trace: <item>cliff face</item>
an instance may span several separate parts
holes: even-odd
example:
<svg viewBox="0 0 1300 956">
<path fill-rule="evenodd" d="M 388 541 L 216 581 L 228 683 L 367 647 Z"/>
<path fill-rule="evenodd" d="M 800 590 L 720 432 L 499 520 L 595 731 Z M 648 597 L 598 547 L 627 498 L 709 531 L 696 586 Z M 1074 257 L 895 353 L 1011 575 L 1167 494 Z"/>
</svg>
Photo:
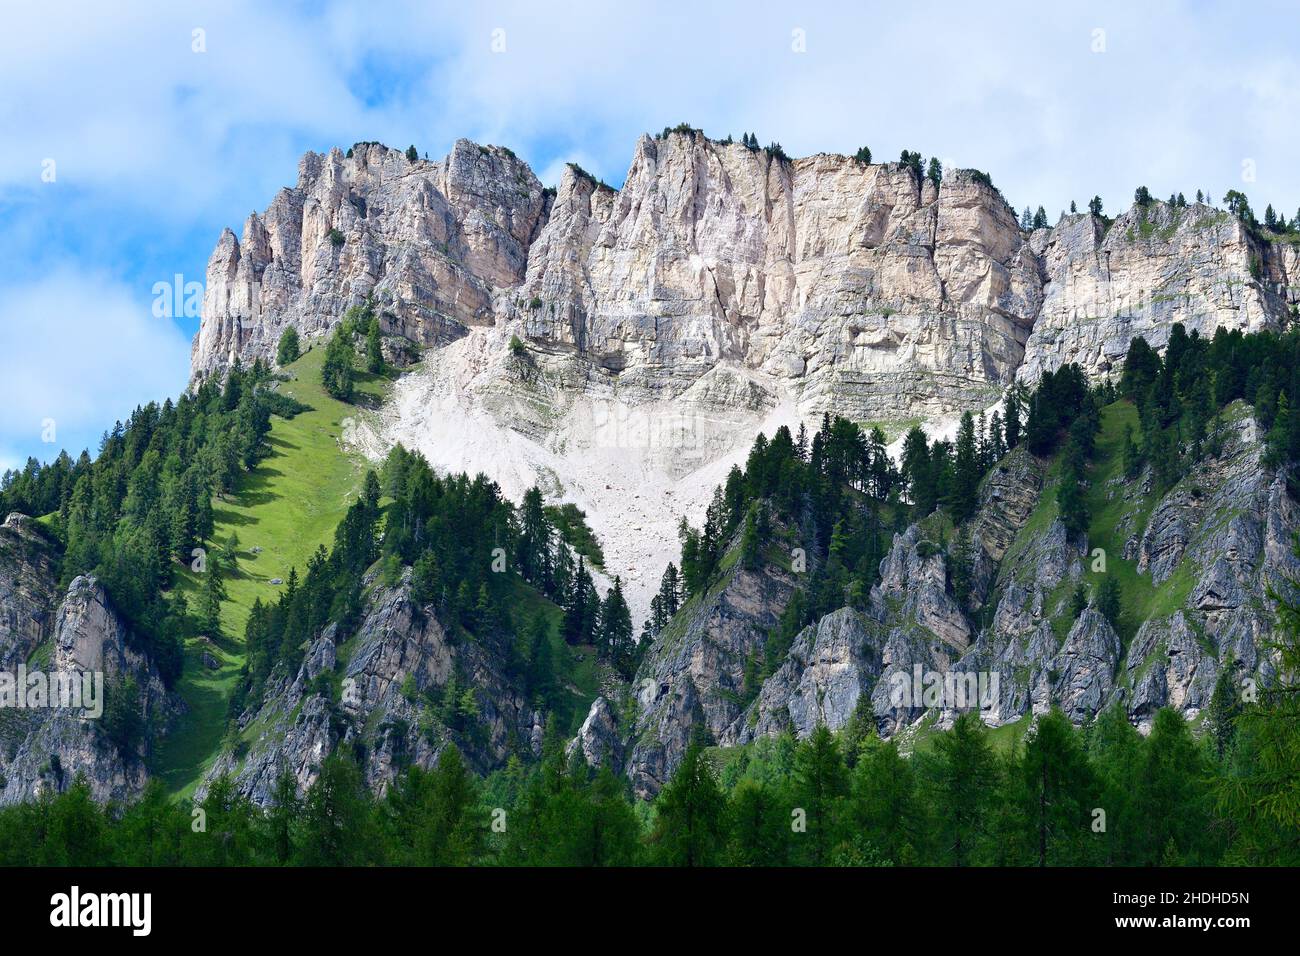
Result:
<svg viewBox="0 0 1300 956">
<path fill-rule="evenodd" d="M 939 189 L 898 164 L 864 165 L 846 157 L 823 155 L 785 162 L 764 151 L 710 141 L 699 135 L 675 134 L 664 139 L 640 138 L 622 190 L 612 192 L 569 169 L 560 185 L 550 220 L 534 244 L 520 296 L 504 302 L 504 319 L 519 322 L 533 340 L 581 349 L 601 368 L 690 377 L 724 361 L 769 373 L 789 390 L 807 415 L 833 407 L 858 419 L 894 419 L 901 413 L 926 416 L 955 406 L 973 391 L 1009 381 L 1019 363 L 1038 303 L 1037 268 L 1002 197 L 964 172 L 954 171 Z"/>
<path fill-rule="evenodd" d="M 1170 327 L 1177 321 L 1210 337 L 1218 327 L 1255 331 L 1283 323 L 1300 290 L 1291 286 L 1296 275 L 1294 246 L 1262 242 L 1249 234 L 1243 224 L 1226 212 L 1198 203 L 1181 208 L 1155 201 L 1146 206 L 1135 205 L 1105 229 L 1100 219 L 1087 214 L 1067 215 L 1054 229 L 1037 231 L 1031 241 L 1041 261 L 1044 280 L 1042 300 L 1019 377 L 1034 382 L 1042 372 L 1075 361 L 1095 375 L 1121 365 L 1132 337 L 1141 336 L 1158 348 L 1166 343 Z"/>
<path fill-rule="evenodd" d="M 696 727 L 701 727 L 718 743 L 732 742 L 732 726 L 743 714 L 742 698 L 747 661 L 761 650 L 795 586 L 795 577 L 777 564 L 768 564 L 756 570 L 735 567 L 710 591 L 687 604 L 649 650 L 634 680 L 636 718 L 630 732 L 625 769 L 639 795 L 648 796 L 657 792 L 676 767 Z M 590 754 L 593 748 L 585 742 L 590 728 L 583 726 L 584 749 Z"/>
<path fill-rule="evenodd" d="M 348 438 L 374 459 L 399 442 L 445 470 L 486 471 L 515 500 L 536 483 L 551 500 L 572 501 L 586 510 L 638 617 L 643 616 L 658 575 L 675 553 L 675 527 L 682 516 L 698 521 L 709 494 L 760 431 L 814 422 L 825 412 L 884 425 L 891 439 L 916 421 L 949 426 L 958 412 L 994 405 L 1007 384 L 1077 360 L 1094 376 L 1115 368 L 1136 333 L 1161 346 L 1175 320 L 1210 336 L 1218 327 L 1256 329 L 1283 325 L 1300 291 L 1296 246 L 1260 242 L 1225 212 L 1200 204 L 1135 206 L 1110 224 L 1091 214 L 1066 215 L 1054 228 L 1023 233 L 1002 195 L 972 170 L 949 170 L 939 186 L 906 167 L 824 154 L 792 160 L 689 132 L 638 140 L 623 186 L 616 192 L 569 166 L 552 196 L 510 151 L 459 141 L 446 159 L 433 164 L 374 144 L 302 159 L 298 184 L 247 221 L 242 240 L 225 232 L 209 264 L 203 323 L 194 347 L 194 375 L 217 372 L 234 358 L 272 357 L 281 331 L 291 324 L 310 338 L 327 332 L 349 308 L 371 295 L 385 332 L 438 350 L 437 358 L 402 378 L 378 416 L 359 416 Z"/>
<path fill-rule="evenodd" d="M 81 774 L 96 800 L 123 800 L 138 794 L 147 780 L 146 764 L 154 734 L 162 733 L 181 705 L 166 689 L 152 661 L 128 645 L 128 630 L 93 577 L 77 577 L 63 595 L 57 590 L 52 552 L 23 516 L 11 515 L 0 530 L 0 670 L 5 672 L 10 697 L 21 672 L 29 689 L 22 708 L 11 698 L 0 711 L 0 804 L 20 802 L 65 789 Z M 77 676 L 83 690 L 98 697 L 98 707 L 87 697 L 78 699 L 80 707 L 54 706 L 57 691 L 49 690 L 40 701 L 31 692 L 33 673 L 53 684 L 54 675 Z M 119 733 L 132 714 L 144 732 L 136 734 Z M 83 675 L 102 675 L 98 690 L 81 680 Z"/>
<path fill-rule="evenodd" d="M 385 331 L 424 345 L 444 345 L 474 328 L 492 327 L 518 335 L 564 370 L 578 392 L 616 377 L 620 390 L 637 399 L 675 399 L 713 368 L 731 366 L 754 376 L 771 406 L 788 401 L 804 419 L 829 410 L 866 422 L 932 419 L 993 403 L 1001 386 L 1074 360 L 1098 374 L 1114 366 L 1136 333 L 1160 345 L 1175 320 L 1210 335 L 1218 327 L 1253 329 L 1280 324 L 1296 299 L 1297 249 L 1256 240 L 1229 214 L 1201 204 L 1135 206 L 1108 225 L 1089 213 L 1065 216 L 1055 228 L 1023 233 L 1003 196 L 970 170 L 949 170 L 938 186 L 906 167 L 822 154 L 796 160 L 680 132 L 638 141 L 623 186 L 616 192 L 569 166 L 552 198 L 509 150 L 458 141 L 446 159 L 429 163 L 374 144 L 302 158 L 297 187 L 280 191 L 265 213 L 249 216 L 240 239 L 225 231 L 209 263 L 203 322 L 193 350 L 196 377 L 222 368 L 234 357 L 270 356 L 286 324 L 310 335 L 326 332 L 348 308 L 373 294 Z"/>
<path fill-rule="evenodd" d="M 410 161 L 403 153 L 375 144 L 359 144 L 348 152 L 308 153 L 300 160 L 297 186 L 281 190 L 264 213 L 249 215 L 240 238 L 226 229 L 208 263 L 201 329 L 193 345 L 192 371 L 196 378 L 222 368 L 238 357 L 273 356 L 281 332 L 290 324 L 309 337 L 327 332 L 348 308 L 374 295 L 384 332 L 424 345 L 446 344 L 472 325 L 493 323 L 492 294 L 499 288 L 518 284 L 524 273 L 528 247 L 544 217 L 546 198 L 534 174 L 508 150 L 478 146 L 461 139 L 443 162 Z"/>
<path fill-rule="evenodd" d="M 0 669 L 11 671 L 52 635 L 59 595 L 57 589 L 54 557 L 48 544 L 26 516 L 16 513 L 8 516 L 0 529 Z"/>
</svg>

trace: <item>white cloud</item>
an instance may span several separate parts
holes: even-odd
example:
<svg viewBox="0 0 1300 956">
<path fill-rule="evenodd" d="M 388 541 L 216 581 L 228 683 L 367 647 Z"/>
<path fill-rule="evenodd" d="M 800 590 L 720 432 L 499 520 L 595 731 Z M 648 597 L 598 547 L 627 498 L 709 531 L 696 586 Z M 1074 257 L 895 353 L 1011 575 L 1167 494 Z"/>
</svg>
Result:
<svg viewBox="0 0 1300 956">
<path fill-rule="evenodd" d="M 1285 31 L 1261 31 L 1228 11 L 1181 2 L 989 5 L 844 3 L 797 9 L 784 2 L 572 4 L 562 14 L 539 4 L 391 3 L 376 12 L 350 3 L 277 7 L 259 4 L 133 4 L 109 17 L 94 3 L 13 10 L 0 37 L 0 115 L 9 134 L 0 162 L 0 184 L 35 186 L 43 157 L 57 158 L 61 181 L 135 193 L 136 201 L 177 217 L 203 212 L 234 223 L 296 175 L 295 156 L 304 141 L 319 149 L 363 139 L 416 143 L 433 155 L 461 135 L 511 146 L 544 169 L 559 153 L 586 152 L 594 174 L 619 182 L 637 134 L 686 120 L 717 136 L 751 130 L 797 155 L 869 144 L 880 158 L 894 158 L 903 146 L 985 168 L 1013 201 L 1059 207 L 1098 192 L 1116 209 L 1144 181 L 1158 194 L 1201 186 L 1219 194 L 1238 183 L 1241 157 L 1259 161 L 1258 204 L 1300 205 L 1300 186 L 1288 160 L 1300 147 L 1294 114 L 1297 54 Z M 1253 22 L 1288 22 L 1286 5 L 1263 3 Z M 206 53 L 190 51 L 194 28 L 206 30 Z M 794 29 L 805 31 L 806 53 L 790 49 Z M 1091 50 L 1096 29 L 1105 30 L 1105 53 Z M 504 32 L 505 52 L 492 52 L 497 30 Z"/>
<path fill-rule="evenodd" d="M 43 441 L 42 430 L 53 421 L 55 443 L 43 445 L 49 458 L 61 447 L 75 454 L 88 445 L 93 454 L 100 434 L 112 421 L 125 418 L 136 405 L 177 395 L 185 385 L 189 347 L 185 337 L 170 319 L 153 317 L 149 303 L 134 301 L 125 288 L 109 278 L 63 268 L 33 282 L 0 290 L 0 350 L 5 367 L 0 379 L 0 456 L 14 462 L 20 455 L 16 448 L 30 448 Z"/>
</svg>

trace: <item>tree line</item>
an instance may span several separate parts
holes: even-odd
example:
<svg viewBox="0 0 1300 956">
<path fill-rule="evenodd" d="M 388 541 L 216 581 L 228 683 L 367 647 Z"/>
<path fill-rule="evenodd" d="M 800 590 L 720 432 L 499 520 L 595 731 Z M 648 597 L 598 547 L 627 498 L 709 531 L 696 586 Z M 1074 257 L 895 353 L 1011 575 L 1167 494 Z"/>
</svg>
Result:
<svg viewBox="0 0 1300 956">
<path fill-rule="evenodd" d="M 1039 716 L 1019 744 L 1000 748 L 973 712 L 904 753 L 896 742 L 877 739 L 869 715 L 861 713 L 836 733 L 821 725 L 804 741 L 784 734 L 729 753 L 712 752 L 696 738 L 653 804 L 635 802 L 626 779 L 587 766 L 579 750 L 567 755 L 552 720 L 540 762 L 510 764 L 482 780 L 468 770 L 455 746 L 446 746 L 433 768 L 408 767 L 377 797 L 367 789 L 355 755 L 344 748 L 324 759 L 315 782 L 300 795 L 292 775 L 282 774 L 265 809 L 240 796 L 227 778 L 217 779 L 201 801 L 173 801 L 156 781 L 133 803 L 97 805 L 83 781 L 33 802 L 0 809 L 0 865 L 268 865 L 1053 866 L 1295 865 L 1300 860 L 1295 793 L 1278 772 L 1297 761 L 1294 688 L 1287 704 L 1239 702 L 1225 725 L 1227 737 L 1195 736 L 1184 718 L 1170 708 L 1157 712 L 1150 735 L 1140 736 L 1118 707 L 1079 730 L 1058 709 Z M 1296 664 L 1293 628 L 1288 661 Z"/>
<path fill-rule="evenodd" d="M 171 590 L 181 567 L 196 562 L 220 576 L 220 549 L 213 547 L 213 498 L 233 494 L 245 474 L 266 454 L 271 414 L 292 417 L 305 407 L 272 389 L 275 380 L 260 359 L 246 371 L 237 360 L 222 383 L 210 379 L 177 400 L 138 406 L 125 423 L 119 422 L 104 435 L 94 461 L 85 450 L 75 461 L 65 452 L 45 466 L 30 458 L 22 471 L 9 471 L 0 480 L 0 513 L 17 511 L 34 516 L 48 516 L 48 531 L 61 547 L 58 561 L 61 586 L 80 574 L 96 574 L 118 612 L 129 622 L 130 640 L 153 659 L 166 683 L 173 684 L 182 670 L 182 637 L 209 622 L 194 619 L 182 595 Z"/>
</svg>

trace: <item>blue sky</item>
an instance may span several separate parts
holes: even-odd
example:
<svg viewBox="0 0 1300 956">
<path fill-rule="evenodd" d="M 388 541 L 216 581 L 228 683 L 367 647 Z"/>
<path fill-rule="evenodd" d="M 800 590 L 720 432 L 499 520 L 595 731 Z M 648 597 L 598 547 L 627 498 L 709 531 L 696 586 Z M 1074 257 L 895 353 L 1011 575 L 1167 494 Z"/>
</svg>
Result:
<svg viewBox="0 0 1300 956">
<path fill-rule="evenodd" d="M 442 156 L 458 136 L 512 147 L 550 184 L 565 161 L 576 161 L 613 185 L 622 181 L 636 135 L 686 121 L 717 137 L 751 131 L 797 155 L 869 146 L 878 159 L 894 159 L 903 147 L 988 171 L 1016 208 L 1043 204 L 1051 215 L 1098 192 L 1110 212 L 1127 205 L 1138 183 L 1154 193 L 1243 190 L 1259 212 L 1270 202 L 1289 217 L 1300 207 L 1300 18 L 1286 3 L 1255 3 L 1248 16 L 1207 3 L 1040 3 L 644 3 L 542 5 L 534 3 L 130 3 L 125 11 L 92 4 L 49 2 L 8 11 L 0 40 L 0 436 L 0 468 L 88 446 L 138 403 L 177 394 L 185 386 L 194 319 L 154 316 L 154 283 L 203 280 L 208 255 L 223 226 L 235 227 L 295 178 L 300 153 L 373 139 Z"/>
</svg>

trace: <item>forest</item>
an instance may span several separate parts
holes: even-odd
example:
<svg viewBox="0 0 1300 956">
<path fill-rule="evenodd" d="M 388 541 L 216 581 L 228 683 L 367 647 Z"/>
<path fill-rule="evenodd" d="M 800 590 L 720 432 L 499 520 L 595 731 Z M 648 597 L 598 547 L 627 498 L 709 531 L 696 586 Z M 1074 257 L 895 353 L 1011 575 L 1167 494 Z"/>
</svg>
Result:
<svg viewBox="0 0 1300 956">
<path fill-rule="evenodd" d="M 952 592 L 963 597 L 959 543 L 988 469 L 1021 444 L 1038 457 L 1060 456 L 1056 493 L 1066 530 L 1078 536 L 1089 526 L 1084 495 L 1101 409 L 1117 401 L 1134 405 L 1140 427 L 1124 436 L 1125 470 L 1132 478 L 1148 467 L 1155 488 L 1170 488 L 1202 456 L 1216 456 L 1217 424 L 1228 403 L 1245 400 L 1265 437 L 1268 460 L 1294 487 L 1300 424 L 1290 400 L 1300 386 L 1300 334 L 1218 332 L 1208 340 L 1175 324 L 1162 353 L 1135 338 L 1118 380 L 1089 385 L 1077 365 L 1045 374 L 1032 390 L 1017 385 L 989 417 L 965 414 L 952 441 L 909 430 L 895 464 L 882 431 L 827 414 L 816 433 L 759 435 L 748 457 L 716 491 L 700 529 L 682 522 L 680 562 L 668 566 L 638 642 L 618 579 L 602 599 L 585 562 L 533 488 L 516 507 L 485 476 L 437 475 L 419 455 L 395 448 L 300 576 L 295 568 L 276 602 L 255 604 L 244 635 L 249 657 L 231 713 L 256 704 L 274 673 L 296 668 L 305 644 L 327 624 L 355 629 L 371 574 L 391 584 L 408 575 L 414 598 L 460 639 L 493 643 L 509 661 L 510 674 L 553 719 L 541 760 L 522 753 L 482 780 L 470 772 L 453 745 L 430 771 L 409 766 L 380 798 L 365 789 L 357 762 L 345 749 L 325 759 L 317 781 L 300 797 L 291 778 L 281 779 L 273 806 L 259 810 L 219 779 L 198 803 L 172 800 L 156 782 L 132 804 L 97 806 L 81 782 L 36 802 L 0 809 L 0 863 L 185 864 L 1138 865 L 1296 863 L 1300 852 L 1300 701 L 1293 678 L 1300 666 L 1300 604 L 1278 594 L 1277 681 L 1252 702 L 1221 680 L 1203 727 L 1194 729 L 1174 710 L 1161 711 L 1145 738 L 1113 707 L 1080 729 L 1056 711 L 1040 717 L 1022 742 L 1008 747 L 969 713 L 910 753 L 879 737 L 866 711 L 834 734 L 822 726 L 805 741 L 782 736 L 725 752 L 698 738 L 652 806 L 633 799 L 625 780 L 566 756 L 556 712 L 563 707 L 545 615 L 522 615 L 512 589 L 525 585 L 558 606 L 560 631 L 569 644 L 593 647 L 613 673 L 630 679 L 643 652 L 689 600 L 717 582 L 730 555 L 749 567 L 772 558 L 772 543 L 790 530 L 808 545 L 808 575 L 748 669 L 747 694 L 779 663 L 798 631 L 832 609 L 865 605 L 893 532 L 941 511 L 951 528 Z M 48 534 L 61 546 L 60 577 L 96 573 L 167 681 L 179 675 L 181 639 L 195 627 L 219 627 L 222 546 L 210 538 L 212 499 L 232 490 L 263 451 L 271 415 L 293 416 L 297 404 L 273 391 L 274 376 L 259 363 L 160 406 L 146 405 L 105 435 L 97 458 L 63 456 L 0 478 L 0 509 L 47 517 Z M 191 610 L 168 586 L 199 549 L 209 564 L 202 606 Z"/>
</svg>

